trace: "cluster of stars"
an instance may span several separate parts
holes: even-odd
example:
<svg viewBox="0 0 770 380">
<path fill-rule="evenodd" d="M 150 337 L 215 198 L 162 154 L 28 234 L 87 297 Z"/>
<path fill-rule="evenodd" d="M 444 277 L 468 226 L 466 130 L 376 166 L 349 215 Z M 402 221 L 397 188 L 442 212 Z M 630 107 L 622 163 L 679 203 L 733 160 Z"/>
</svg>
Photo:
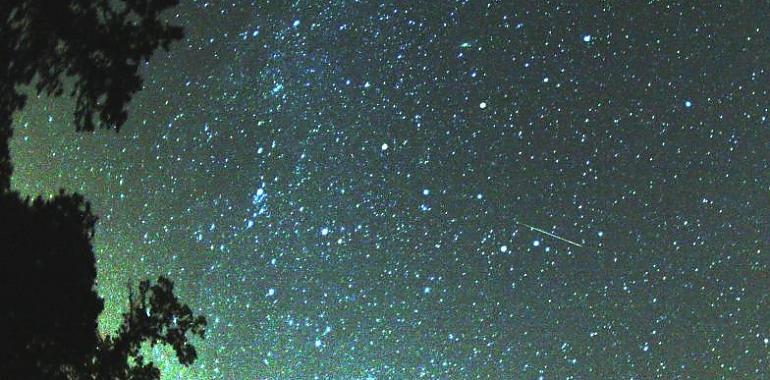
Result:
<svg viewBox="0 0 770 380">
<path fill-rule="evenodd" d="M 126 298 L 125 282 L 164 274 L 175 280 L 182 300 L 210 319 L 206 340 L 195 342 L 200 357 L 190 369 L 177 365 L 166 349 L 148 353 L 171 378 L 198 379 L 278 378 L 282 379 L 671 378 L 768 378 L 770 335 L 766 244 L 770 161 L 766 154 L 768 73 L 762 66 L 770 42 L 763 5 L 738 2 L 688 5 L 628 2 L 606 5 L 494 2 L 298 2 L 282 5 L 191 1 L 168 16 L 186 28 L 186 38 L 144 66 L 145 86 L 131 104 L 129 121 L 119 134 L 73 135 L 69 104 L 31 99 L 29 107 L 14 120 L 15 187 L 29 196 L 63 187 L 85 194 L 100 217 L 94 242 L 98 254 L 99 290 L 107 302 L 101 329 L 115 329 Z"/>
</svg>

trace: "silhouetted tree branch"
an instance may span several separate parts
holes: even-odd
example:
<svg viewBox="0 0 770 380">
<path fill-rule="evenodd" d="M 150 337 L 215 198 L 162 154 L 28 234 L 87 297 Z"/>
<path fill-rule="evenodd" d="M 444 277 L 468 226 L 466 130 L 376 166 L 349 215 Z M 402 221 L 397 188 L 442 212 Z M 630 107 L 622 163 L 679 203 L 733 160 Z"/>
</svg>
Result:
<svg viewBox="0 0 770 380">
<path fill-rule="evenodd" d="M 130 307 L 128 312 L 124 314 L 124 321 L 117 336 L 107 337 L 101 341 L 94 367 L 96 378 L 123 379 L 160 379 L 160 371 L 150 363 L 146 363 L 140 351 L 142 344 L 146 342 L 153 346 L 157 344 L 168 344 L 174 349 L 180 363 L 188 366 L 198 357 L 194 346 L 189 343 L 188 334 L 204 337 L 206 322 L 203 316 L 195 316 L 187 305 L 181 304 L 173 292 L 173 283 L 165 277 L 159 277 L 156 284 L 152 285 L 147 280 L 140 282 L 138 297 L 136 297 L 131 289 L 129 300 Z"/>
<path fill-rule="evenodd" d="M 91 213 L 89 204 L 79 194 L 68 195 L 62 191 L 49 201 L 39 197 L 33 201 L 22 199 L 14 192 L 0 193 L 0 214 L 5 222 L 0 230 L 0 249 L 2 260 L 0 267 L 0 297 L 4 305 L 0 309 L 0 379 L 66 378 L 61 373 L 62 368 L 82 372 L 98 341 L 97 319 L 104 306 L 94 287 L 96 275 L 95 259 L 92 251 L 91 240 L 96 219 Z"/>
<path fill-rule="evenodd" d="M 100 337 L 97 328 L 98 315 L 103 311 L 103 301 L 95 291 L 96 269 L 92 243 L 96 218 L 82 196 L 61 191 L 51 199 L 24 199 L 10 189 L 12 166 L 9 150 L 13 114 L 25 106 L 25 86 L 31 85 L 41 94 L 57 97 L 66 93 L 75 98 L 74 120 L 77 130 L 93 131 L 96 126 L 117 130 L 126 122 L 128 101 L 142 87 L 138 69 L 159 47 L 168 48 L 169 43 L 182 37 L 182 29 L 162 21 L 160 13 L 176 5 L 178 0 L 5 0 L 0 2 L 0 217 L 0 298 L 0 379 L 160 379 L 160 370 L 142 356 L 142 345 L 168 344 L 173 348 L 180 363 L 190 365 L 198 356 L 187 336 L 204 336 L 206 319 L 196 315 L 173 294 L 173 282 L 161 276 L 155 285 L 142 280 L 137 296 L 131 293 L 129 307 L 118 335 Z"/>
<path fill-rule="evenodd" d="M 158 47 L 168 48 L 170 43 L 182 37 L 182 28 L 165 23 L 160 17 L 161 12 L 177 5 L 178 0 L 3 0 L 0 4 L 0 69 L 0 192 L 9 190 L 12 167 L 7 143 L 12 134 L 12 114 L 25 106 L 26 96 L 21 92 L 24 85 L 34 85 L 38 93 L 53 96 L 63 96 L 66 86 L 76 101 L 74 117 L 77 130 L 95 130 L 94 119 L 97 115 L 101 127 L 118 129 L 125 123 L 127 116 L 126 107 L 132 97 L 141 87 L 142 81 L 138 72 L 140 64 L 149 59 Z"/>
</svg>

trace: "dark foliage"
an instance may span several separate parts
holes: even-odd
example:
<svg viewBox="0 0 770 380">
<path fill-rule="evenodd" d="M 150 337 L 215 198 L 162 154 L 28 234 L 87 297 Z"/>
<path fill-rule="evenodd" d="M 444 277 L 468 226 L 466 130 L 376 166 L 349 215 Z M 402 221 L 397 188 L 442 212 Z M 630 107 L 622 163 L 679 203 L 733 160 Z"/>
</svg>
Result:
<svg viewBox="0 0 770 380">
<path fill-rule="evenodd" d="M 38 198 L 33 201 L 22 199 L 14 192 L 0 193 L 0 214 L 5 222 L 0 230 L 0 299 L 4 300 L 0 313 L 0 379 L 160 379 L 160 372 L 152 363 L 146 362 L 140 351 L 142 344 L 167 344 L 174 348 L 180 364 L 189 365 L 197 358 L 196 349 L 189 343 L 188 334 L 203 337 L 206 324 L 205 317 L 194 315 L 191 309 L 179 301 L 173 291 L 173 282 L 161 276 L 154 285 L 142 280 L 137 295 L 131 294 L 129 308 L 119 332 L 114 336 L 98 336 L 97 319 L 103 308 L 103 302 L 95 290 L 96 270 L 91 241 L 96 220 L 82 196 L 61 192 L 50 200 Z"/>
<path fill-rule="evenodd" d="M 3 304 L 0 315 L 0 378 L 39 378 L 58 379 L 62 366 L 70 366 L 72 370 L 82 371 L 98 342 L 97 318 L 104 305 L 94 289 L 96 270 L 91 244 L 95 219 L 81 196 L 61 194 L 48 201 L 39 198 L 33 201 L 20 199 L 17 193 L 7 192 L 0 195 L 0 214 L 4 222 L 0 234 L 0 293 Z M 36 372 L 39 377 L 28 377 Z"/>
<path fill-rule="evenodd" d="M 141 87 L 142 82 L 138 72 L 140 64 L 148 59 L 158 47 L 168 48 L 170 42 L 182 38 L 182 29 L 162 21 L 159 13 L 176 5 L 178 0 L 2 0 L 0 5 L 0 190 L 8 190 L 12 169 L 7 142 L 12 133 L 11 123 L 13 113 L 23 108 L 25 101 L 22 86 L 33 84 L 38 92 L 53 96 L 64 95 L 65 88 L 76 100 L 74 117 L 77 129 L 90 131 L 95 129 L 94 117 L 98 116 L 101 127 L 118 129 L 127 119 L 126 107 L 131 98 Z"/>
<path fill-rule="evenodd" d="M 31 85 L 40 93 L 56 97 L 64 95 L 65 90 L 76 99 L 74 117 L 77 130 L 93 131 L 97 120 L 101 127 L 118 130 L 125 121 L 127 104 L 142 82 L 138 74 L 139 65 L 150 57 L 155 50 L 181 37 L 182 30 L 159 19 L 161 11 L 177 5 L 176 0 L 4 0 L 0 4 L 0 147 L 0 326 L 0 379 L 159 379 L 160 371 L 142 356 L 141 345 L 169 344 L 174 349 L 181 364 L 189 365 L 197 358 L 196 349 L 189 343 L 188 334 L 203 337 L 206 321 L 202 316 L 197 316 L 173 294 L 173 282 L 161 276 L 155 285 L 142 280 L 137 294 L 132 293 L 122 326 L 115 336 L 99 336 L 96 321 L 103 308 L 103 301 L 95 291 L 96 271 L 92 242 L 96 218 L 81 195 L 61 192 L 51 199 L 23 199 L 9 188 L 12 169 L 8 143 L 12 135 L 12 115 L 25 105 L 24 86 Z"/>
<path fill-rule="evenodd" d="M 173 283 L 164 277 L 159 277 L 157 283 L 152 285 L 147 280 L 140 282 L 138 298 L 131 293 L 129 311 L 124 314 L 124 322 L 116 337 L 108 337 L 100 342 L 93 373 L 100 379 L 159 379 L 160 371 L 150 363 L 146 363 L 140 351 L 142 343 L 146 342 L 152 345 L 163 343 L 170 345 L 174 349 L 180 364 L 191 365 L 197 357 L 197 352 L 186 337 L 188 333 L 202 337 L 204 336 L 206 321 L 203 316 L 195 316 L 187 305 L 181 304 L 173 292 Z"/>
</svg>

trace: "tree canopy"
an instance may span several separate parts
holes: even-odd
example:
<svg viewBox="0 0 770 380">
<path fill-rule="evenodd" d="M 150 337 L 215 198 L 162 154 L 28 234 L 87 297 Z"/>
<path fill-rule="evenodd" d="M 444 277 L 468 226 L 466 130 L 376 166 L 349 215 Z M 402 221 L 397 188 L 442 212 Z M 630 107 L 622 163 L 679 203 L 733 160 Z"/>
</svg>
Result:
<svg viewBox="0 0 770 380">
<path fill-rule="evenodd" d="M 154 285 L 145 280 L 139 284 L 138 293 L 131 293 L 128 310 L 116 335 L 99 335 L 96 321 L 103 308 L 103 301 L 95 291 L 96 267 L 92 244 L 96 219 L 84 198 L 77 194 L 66 194 L 63 190 L 49 201 L 39 197 L 34 200 L 23 199 L 15 192 L 0 193 L 0 213 L 7 222 L 0 230 L 1 263 L 0 268 L 0 297 L 5 305 L 0 310 L 0 379 L 160 379 L 160 371 L 151 363 L 145 361 L 140 350 L 142 344 L 169 344 L 175 351 L 180 363 L 190 365 L 198 355 L 189 341 L 188 335 L 203 337 L 206 321 L 203 316 L 195 316 L 190 308 L 179 301 L 173 291 L 173 282 L 161 276 Z"/>
<path fill-rule="evenodd" d="M 24 86 L 33 85 L 37 92 L 51 96 L 69 95 L 75 98 L 74 120 L 77 130 L 93 131 L 97 124 L 103 128 L 119 129 L 127 120 L 127 106 L 133 95 L 141 88 L 142 80 L 139 74 L 140 64 L 148 60 L 160 46 L 167 50 L 170 44 L 183 36 L 181 27 L 168 24 L 161 17 L 162 12 L 177 5 L 179 0 L 5 0 L 0 3 L 0 74 L 0 190 L 9 190 L 12 168 L 7 141 L 12 135 L 12 115 L 23 108 L 26 100 Z"/>
<path fill-rule="evenodd" d="M 0 297 L 4 304 L 0 311 L 0 379 L 160 379 L 160 370 L 142 356 L 142 345 L 168 344 L 173 348 L 180 363 L 190 365 L 198 356 L 190 336 L 204 337 L 206 320 L 178 300 L 171 281 L 161 276 L 155 283 L 141 281 L 137 292 L 131 292 L 128 308 L 119 331 L 114 335 L 99 335 L 97 321 L 104 303 L 96 291 L 96 263 L 92 243 L 97 217 L 93 214 L 89 203 L 79 194 L 69 194 L 62 190 L 52 198 L 23 198 L 10 187 L 12 164 L 9 150 L 13 113 L 24 108 L 29 85 L 38 92 L 52 97 L 71 96 L 76 100 L 73 115 L 77 130 L 91 131 L 99 127 L 117 130 L 126 122 L 128 102 L 143 84 L 138 69 L 159 47 L 167 48 L 171 42 L 182 37 L 182 28 L 164 22 L 160 13 L 177 5 L 177 0 L 8 0 L 0 2 L 0 158 Z"/>
<path fill-rule="evenodd" d="M 0 293 L 5 304 L 0 310 L 0 327 L 3 331 L 0 355 L 0 378 L 23 378 L 31 373 L 38 373 L 40 378 L 63 378 L 55 376 L 61 366 L 70 366 L 72 370 L 81 371 L 98 340 L 96 320 L 104 305 L 95 290 L 96 268 L 91 245 L 95 220 L 87 203 L 78 195 L 68 195 L 63 192 L 49 200 L 38 198 L 33 201 L 21 199 L 18 194 L 9 192 L 0 195 L 0 213 L 6 222 L 0 232 L 2 247 L 2 264 L 0 268 Z"/>
</svg>

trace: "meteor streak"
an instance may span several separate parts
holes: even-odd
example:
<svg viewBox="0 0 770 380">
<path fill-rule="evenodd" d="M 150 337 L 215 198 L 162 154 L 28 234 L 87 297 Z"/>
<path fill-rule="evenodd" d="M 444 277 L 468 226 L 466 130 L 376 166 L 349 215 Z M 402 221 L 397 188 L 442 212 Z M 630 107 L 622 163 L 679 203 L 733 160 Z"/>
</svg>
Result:
<svg viewBox="0 0 770 380">
<path fill-rule="evenodd" d="M 583 245 L 568 239 L 559 236 L 544 230 L 537 227 L 532 226 L 525 223 L 520 222 L 516 221 L 515 223 L 519 225 L 522 225 L 529 228 L 534 231 L 536 231 L 542 233 L 559 240 L 578 247 L 582 248 L 584 246 Z"/>
</svg>

